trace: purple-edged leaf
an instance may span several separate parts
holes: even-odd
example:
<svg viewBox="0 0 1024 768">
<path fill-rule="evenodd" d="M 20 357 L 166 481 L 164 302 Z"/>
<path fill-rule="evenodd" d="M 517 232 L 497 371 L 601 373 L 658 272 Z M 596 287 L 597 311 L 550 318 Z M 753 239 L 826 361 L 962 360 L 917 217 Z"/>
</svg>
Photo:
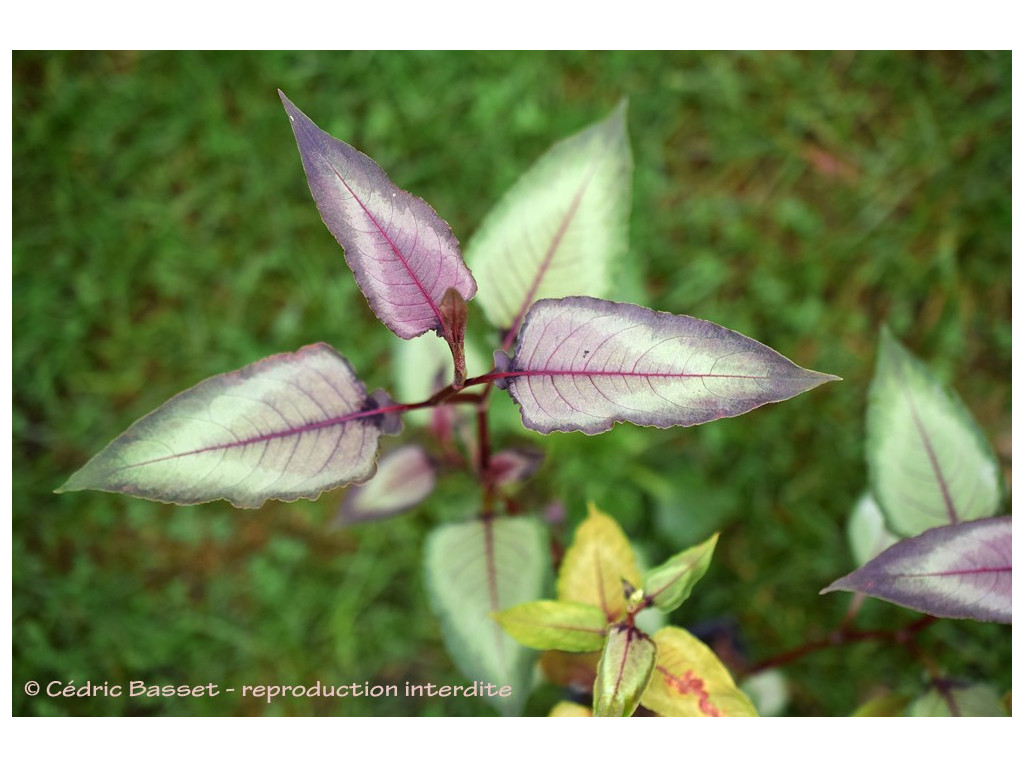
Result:
<svg viewBox="0 0 1024 768">
<path fill-rule="evenodd" d="M 463 261 L 457 241 L 450 228 L 427 203 L 393 184 L 378 165 L 359 151 L 325 133 L 279 92 L 293 129 L 311 192 L 324 222 L 344 250 L 346 260 L 376 316 L 397 335 L 406 340 L 432 329 L 449 341 L 453 336 L 442 310 L 443 295 L 452 287 L 467 301 L 477 292 L 475 280 Z"/>
<path fill-rule="evenodd" d="M 932 527 L 992 516 L 999 510 L 1003 496 L 1002 476 L 993 449 L 969 412 L 956 395 L 941 384 L 926 366 L 911 355 L 883 328 L 880 341 L 876 372 L 870 389 L 867 416 L 867 458 L 873 495 L 885 514 L 891 530 L 905 536 L 912 536 Z"/>
<path fill-rule="evenodd" d="M 632 162 L 626 130 L 626 105 L 623 101 L 607 118 L 554 145 L 515 184 L 492 209 L 467 247 L 467 260 L 480 282 L 480 303 L 492 325 L 509 331 L 508 339 L 510 343 L 529 306 L 537 299 L 577 295 L 606 296 L 613 266 L 626 255 L 628 222 L 632 193 Z"/>
<path fill-rule="evenodd" d="M 594 716 L 613 717 L 629 717 L 637 709 L 651 679 L 657 653 L 655 643 L 641 630 L 622 624 L 617 624 L 607 628 L 607 638 L 597 670 L 593 694 Z"/>
<path fill-rule="evenodd" d="M 376 474 L 367 482 L 348 491 L 341 505 L 337 520 L 340 525 L 347 525 L 390 517 L 412 508 L 429 496 L 435 485 L 436 472 L 430 458 L 419 445 L 406 445 L 384 455 L 379 460 Z"/>
<path fill-rule="evenodd" d="M 822 593 L 840 590 L 857 591 L 934 616 L 1012 623 L 1011 581 L 1012 573 L 1011 517 L 997 517 L 929 529 L 917 537 L 901 540 L 859 569 L 831 584 Z"/>
<path fill-rule="evenodd" d="M 328 345 L 320 343 L 261 360 L 237 371 L 215 376 L 180 394 L 134 424 L 71 477 L 57 492 L 90 489 L 117 492 L 175 504 L 193 504 L 224 498 L 239 507 L 259 507 L 269 499 L 316 498 L 323 491 L 373 476 L 380 432 L 394 430 L 395 410 L 380 395 L 369 396 L 345 359 Z"/>
<path fill-rule="evenodd" d="M 626 421 L 645 426 L 688 426 L 741 414 L 764 404 L 785 400 L 837 377 L 803 369 L 759 342 L 712 323 L 687 316 L 669 314 L 638 306 L 582 297 L 538 301 L 528 312 L 513 359 L 496 352 L 497 371 L 492 375 L 500 385 L 506 382 L 511 396 L 519 404 L 524 426 L 542 433 L 578 430 L 591 435 L 610 429 L 614 423 Z"/>
<path fill-rule="evenodd" d="M 546 585 L 549 566 L 547 534 L 544 527 L 531 518 L 487 518 L 464 523 L 446 525 L 433 531 L 428 538 L 424 560 L 427 587 L 434 611 L 441 621 L 445 643 L 454 662 L 470 680 L 511 687 L 511 696 L 489 698 L 489 702 L 504 714 L 518 715 L 526 701 L 536 652 L 519 644 L 502 630 L 493 615 L 512 606 L 541 599 Z"/>
</svg>

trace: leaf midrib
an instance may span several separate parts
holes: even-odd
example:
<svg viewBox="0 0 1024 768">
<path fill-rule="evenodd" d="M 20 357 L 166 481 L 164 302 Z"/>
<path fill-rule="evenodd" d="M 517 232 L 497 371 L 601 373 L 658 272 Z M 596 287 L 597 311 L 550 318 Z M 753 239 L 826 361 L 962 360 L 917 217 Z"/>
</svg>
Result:
<svg viewBox="0 0 1024 768">
<path fill-rule="evenodd" d="M 318 422 L 314 422 L 263 435 L 259 435 L 241 440 L 202 447 L 188 451 L 161 456 L 144 461 L 121 465 L 120 469 L 132 469 L 157 463 L 201 454 L 213 451 L 238 449 L 257 444 L 264 443 L 326 429 L 352 421 L 369 418 L 402 409 L 397 406 L 388 406 L 337 417 Z"/>
</svg>

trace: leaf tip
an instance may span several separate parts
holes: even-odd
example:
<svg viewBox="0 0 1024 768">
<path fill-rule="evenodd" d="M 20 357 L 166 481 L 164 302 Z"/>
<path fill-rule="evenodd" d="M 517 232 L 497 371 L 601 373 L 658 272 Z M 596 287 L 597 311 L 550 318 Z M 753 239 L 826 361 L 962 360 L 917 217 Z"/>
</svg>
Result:
<svg viewBox="0 0 1024 768">
<path fill-rule="evenodd" d="M 843 381 L 841 377 L 832 374 L 824 373 L 807 369 L 802 369 L 803 373 L 799 374 L 804 386 L 804 392 L 814 389 L 825 384 Z"/>
<path fill-rule="evenodd" d="M 824 588 L 820 590 L 818 594 L 822 595 L 833 592 L 844 591 L 856 591 L 849 586 L 848 583 L 849 575 L 837 579 Z"/>
<path fill-rule="evenodd" d="M 836 375 L 815 371 L 808 370 L 810 377 L 816 380 L 815 386 L 827 383 L 841 381 L 844 379 Z"/>
<path fill-rule="evenodd" d="M 92 489 L 97 490 L 103 490 L 102 487 L 97 488 L 93 483 L 92 479 L 87 471 L 92 463 L 91 459 L 90 461 L 76 471 L 62 484 L 58 488 L 54 489 L 53 493 L 60 494 Z"/>
</svg>

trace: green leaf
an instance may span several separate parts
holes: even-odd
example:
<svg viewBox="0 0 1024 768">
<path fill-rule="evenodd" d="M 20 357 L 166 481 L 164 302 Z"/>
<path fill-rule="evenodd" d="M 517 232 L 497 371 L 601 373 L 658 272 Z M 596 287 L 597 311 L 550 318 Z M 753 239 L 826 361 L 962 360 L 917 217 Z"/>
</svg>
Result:
<svg viewBox="0 0 1024 768">
<path fill-rule="evenodd" d="M 983 684 L 976 684 L 967 686 L 950 686 L 941 691 L 934 688 L 912 703 L 907 710 L 907 715 L 917 717 L 947 717 L 951 716 L 972 717 L 999 717 L 1007 715 L 998 694 L 991 686 Z"/>
<path fill-rule="evenodd" d="M 628 717 L 636 710 L 651 678 L 657 652 L 655 643 L 645 634 L 636 628 L 620 624 L 609 627 L 607 640 L 598 666 L 594 689 L 594 715 L 606 717 Z"/>
<path fill-rule="evenodd" d="M 491 210 L 468 245 L 466 257 L 479 285 L 478 300 L 491 324 L 509 332 L 504 346 L 508 348 L 529 306 L 538 299 L 574 295 L 605 296 L 611 284 L 611 267 L 626 256 L 628 245 L 628 224 L 632 194 L 632 159 L 626 131 L 626 104 L 624 100 L 607 118 L 554 145 L 516 183 Z"/>
<path fill-rule="evenodd" d="M 636 587 L 641 582 L 634 553 L 627 538 L 615 520 L 599 510 L 591 503 L 588 507 L 588 517 L 577 528 L 572 546 L 565 553 L 558 577 L 558 597 L 561 601 L 586 603 L 601 608 L 610 624 L 624 616 L 626 602 L 623 589 L 623 579 Z"/>
<path fill-rule="evenodd" d="M 737 687 L 727 669 L 710 649 L 691 634 L 680 628 L 668 627 L 655 634 L 654 641 L 658 649 L 657 663 L 649 686 L 641 702 L 644 706 L 664 716 L 756 716 L 757 712 L 747 695 Z"/>
<path fill-rule="evenodd" d="M 607 620 L 600 608 L 588 604 L 546 600 L 519 604 L 493 616 L 504 629 L 523 645 L 540 650 L 559 650 L 571 652 L 598 651 L 604 644 Z"/>
<path fill-rule="evenodd" d="M 876 373 L 870 389 L 867 419 L 867 458 L 873 494 L 887 518 L 890 529 L 903 536 L 913 536 L 933 527 L 991 516 L 997 513 L 1003 498 L 1002 478 L 994 451 L 969 412 L 956 395 L 941 384 L 927 367 L 911 355 L 883 327 L 880 343 Z"/>
<path fill-rule="evenodd" d="M 433 531 L 427 541 L 425 557 L 426 582 L 434 611 L 441 621 L 446 645 L 457 666 L 471 680 L 511 687 L 512 695 L 507 698 L 493 698 L 488 700 L 505 715 L 519 714 L 526 702 L 535 652 L 517 643 L 503 631 L 491 615 L 516 605 L 539 599 L 544 593 L 549 565 L 547 535 L 543 526 L 530 518 L 489 518 L 444 526 Z"/>
<path fill-rule="evenodd" d="M 694 585 L 703 577 L 709 567 L 718 537 L 717 532 L 704 542 L 688 549 L 674 556 L 661 565 L 649 571 L 645 576 L 643 590 L 647 597 L 661 610 L 667 612 L 674 610 L 688 598 Z"/>
</svg>

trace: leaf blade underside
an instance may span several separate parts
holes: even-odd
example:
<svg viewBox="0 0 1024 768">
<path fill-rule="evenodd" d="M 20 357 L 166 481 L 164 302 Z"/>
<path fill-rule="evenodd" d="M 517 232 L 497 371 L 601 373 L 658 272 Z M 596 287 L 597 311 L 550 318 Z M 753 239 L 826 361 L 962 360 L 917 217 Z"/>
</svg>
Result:
<svg viewBox="0 0 1024 768">
<path fill-rule="evenodd" d="M 450 228 L 426 202 L 395 185 L 371 158 L 321 130 L 279 91 L 284 107 L 290 119 L 311 193 L 327 228 L 343 248 L 345 259 L 376 316 L 394 333 L 405 340 L 435 329 L 444 339 L 452 336 L 440 307 L 446 291 L 452 287 L 468 302 L 476 293 L 476 283 L 461 255 L 458 243 Z"/>
<path fill-rule="evenodd" d="M 822 593 L 840 590 L 861 592 L 920 612 L 945 618 L 968 619 L 1012 623 L 1012 519 L 1004 516 L 932 528 L 915 537 L 901 540 L 860 568 L 826 587 Z"/>
<path fill-rule="evenodd" d="M 214 376 L 177 395 L 131 426 L 70 478 L 57 492 L 89 489 L 116 492 L 169 503 L 194 504 L 224 498 L 237 507 L 254 508 L 273 498 L 290 501 L 302 498 L 316 499 L 322 491 L 352 482 L 363 482 L 374 474 L 379 437 L 392 413 L 368 395 L 345 358 L 327 345 L 319 342 L 294 352 L 274 355 L 235 371 Z"/>
<path fill-rule="evenodd" d="M 627 421 L 644 426 L 689 426 L 741 414 L 765 404 L 785 400 L 838 377 L 806 370 L 759 342 L 708 321 L 605 300 L 576 296 L 537 301 L 528 314 L 513 358 L 496 353 L 497 371 L 491 376 L 506 388 L 519 406 L 525 427 L 543 433 L 577 430 L 591 435 L 606 431 L 617 422 Z"/>
<path fill-rule="evenodd" d="M 578 294 L 602 297 L 608 292 L 612 268 L 628 251 L 628 224 L 632 195 L 632 159 L 626 129 L 626 104 L 624 100 L 608 117 L 553 145 L 505 194 L 491 210 L 467 246 L 467 259 L 482 286 L 479 300 L 490 323 L 506 332 L 510 343 L 534 300 Z"/>
</svg>

